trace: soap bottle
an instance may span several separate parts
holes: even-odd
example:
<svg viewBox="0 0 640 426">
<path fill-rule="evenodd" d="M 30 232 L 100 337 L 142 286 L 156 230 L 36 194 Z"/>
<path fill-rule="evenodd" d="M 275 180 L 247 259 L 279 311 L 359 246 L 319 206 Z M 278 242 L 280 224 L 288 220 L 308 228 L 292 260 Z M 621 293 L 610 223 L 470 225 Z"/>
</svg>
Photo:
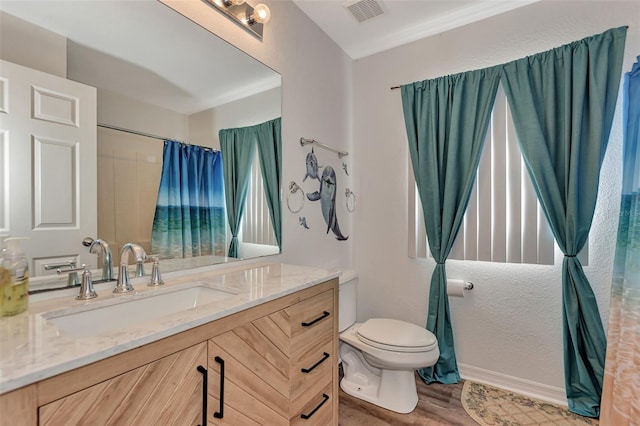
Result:
<svg viewBox="0 0 640 426">
<path fill-rule="evenodd" d="M 6 246 L 0 253 L 0 316 L 10 316 L 18 314 L 25 311 L 28 306 L 28 263 L 20 244 L 24 238 L 8 238 L 4 240 Z"/>
</svg>

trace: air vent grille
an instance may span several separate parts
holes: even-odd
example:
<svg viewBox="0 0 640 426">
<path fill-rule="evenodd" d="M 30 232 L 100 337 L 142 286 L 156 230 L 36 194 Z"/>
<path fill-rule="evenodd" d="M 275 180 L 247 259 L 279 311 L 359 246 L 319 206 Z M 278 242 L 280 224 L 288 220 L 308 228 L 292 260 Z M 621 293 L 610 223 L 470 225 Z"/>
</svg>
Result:
<svg viewBox="0 0 640 426">
<path fill-rule="evenodd" d="M 380 2 L 373 0 L 359 0 L 345 3 L 344 6 L 359 23 L 365 22 L 385 13 L 381 6 Z"/>
</svg>

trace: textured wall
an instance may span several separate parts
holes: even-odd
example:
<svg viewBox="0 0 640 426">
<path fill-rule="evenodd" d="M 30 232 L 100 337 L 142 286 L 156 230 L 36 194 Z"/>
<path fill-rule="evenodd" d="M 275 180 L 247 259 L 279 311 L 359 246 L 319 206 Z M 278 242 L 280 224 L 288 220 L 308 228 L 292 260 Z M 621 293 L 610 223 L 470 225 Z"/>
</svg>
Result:
<svg viewBox="0 0 640 426">
<path fill-rule="evenodd" d="M 543 1 L 473 24 L 362 59 L 354 63 L 354 149 L 359 172 L 355 189 L 359 194 L 359 207 L 355 215 L 354 267 L 359 273 L 359 319 L 381 316 L 394 317 L 422 325 L 426 322 L 429 280 L 434 266 L 433 260 L 418 261 L 407 258 L 407 174 L 410 168 L 399 90 L 391 91 L 391 86 L 498 64 L 552 48 L 620 25 L 629 25 L 624 69 L 628 70 L 640 49 L 640 3 L 611 1 L 551 2 Z M 466 366 L 519 380 L 536 382 L 560 392 L 563 387 L 561 308 L 561 257 L 557 253 L 555 266 L 518 265 L 453 261 L 447 263 L 448 277 L 473 281 L 477 287 L 463 299 L 450 299 L 458 361 Z M 590 265 L 584 269 L 594 289 L 606 324 L 619 202 L 621 155 L 621 116 L 618 112 L 602 173 L 598 204 L 590 241 Z"/>
</svg>

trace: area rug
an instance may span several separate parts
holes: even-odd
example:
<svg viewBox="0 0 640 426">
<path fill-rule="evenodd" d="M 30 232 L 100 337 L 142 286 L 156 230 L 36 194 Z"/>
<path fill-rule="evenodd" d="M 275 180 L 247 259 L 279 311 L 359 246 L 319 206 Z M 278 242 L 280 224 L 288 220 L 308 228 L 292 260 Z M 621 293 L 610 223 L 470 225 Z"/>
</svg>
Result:
<svg viewBox="0 0 640 426">
<path fill-rule="evenodd" d="M 598 425 L 598 420 L 585 417 L 569 412 L 567 408 L 542 401 L 530 398 L 497 388 L 465 380 L 461 396 L 462 404 L 466 412 L 481 426 L 491 426 L 498 425 L 502 426 L 551 425 L 565 425 L 569 426 L 578 425 Z"/>
</svg>

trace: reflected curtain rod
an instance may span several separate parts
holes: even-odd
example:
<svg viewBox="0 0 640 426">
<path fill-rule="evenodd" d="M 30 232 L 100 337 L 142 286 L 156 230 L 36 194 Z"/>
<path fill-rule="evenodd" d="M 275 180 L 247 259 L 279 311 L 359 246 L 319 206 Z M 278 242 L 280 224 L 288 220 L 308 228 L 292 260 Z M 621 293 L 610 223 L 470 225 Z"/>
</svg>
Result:
<svg viewBox="0 0 640 426">
<path fill-rule="evenodd" d="M 302 137 L 301 136 L 300 141 L 301 146 L 304 146 L 308 144 L 316 145 L 333 152 L 337 153 L 339 158 L 341 158 L 348 155 L 348 152 L 339 150 L 325 144 L 319 142 L 313 139 L 309 139 Z"/>
<path fill-rule="evenodd" d="M 181 143 L 185 145 L 189 145 L 198 146 L 207 150 L 211 150 L 214 152 L 220 152 L 216 149 L 211 147 L 201 146 L 178 140 L 170 138 L 163 137 L 147 133 L 124 128 L 116 126 L 98 123 L 97 126 L 105 128 L 124 132 L 137 135 L 160 140 L 165 141 L 169 140 Z"/>
</svg>

